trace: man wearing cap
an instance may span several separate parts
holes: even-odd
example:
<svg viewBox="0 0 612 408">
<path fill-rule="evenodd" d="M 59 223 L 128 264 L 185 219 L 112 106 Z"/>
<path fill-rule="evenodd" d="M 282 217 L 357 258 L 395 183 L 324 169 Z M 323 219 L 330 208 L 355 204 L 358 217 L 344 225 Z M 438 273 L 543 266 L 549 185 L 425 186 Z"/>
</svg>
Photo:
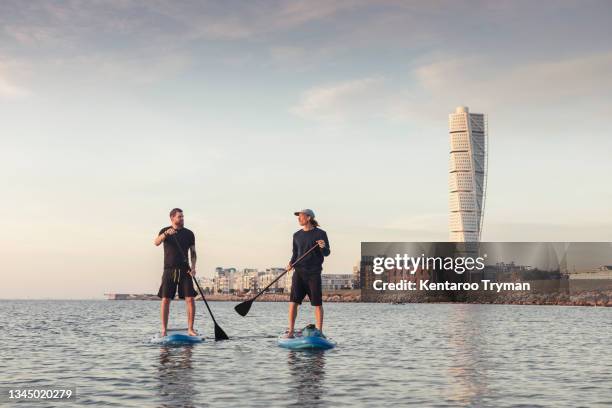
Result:
<svg viewBox="0 0 612 408">
<path fill-rule="evenodd" d="M 323 316 L 321 275 L 324 258 L 330 254 L 330 247 L 326 232 L 319 228 L 314 213 L 311 209 L 303 209 L 294 213 L 298 218 L 298 222 L 302 228 L 293 234 L 293 254 L 287 270 L 295 269 L 292 278 L 289 311 L 289 327 L 284 336 L 290 338 L 294 336 L 294 327 L 298 307 L 307 294 L 315 311 L 316 327 L 322 334 L 323 326 Z M 319 246 L 303 258 L 298 264 L 293 267 L 295 261 L 315 245 Z"/>
</svg>

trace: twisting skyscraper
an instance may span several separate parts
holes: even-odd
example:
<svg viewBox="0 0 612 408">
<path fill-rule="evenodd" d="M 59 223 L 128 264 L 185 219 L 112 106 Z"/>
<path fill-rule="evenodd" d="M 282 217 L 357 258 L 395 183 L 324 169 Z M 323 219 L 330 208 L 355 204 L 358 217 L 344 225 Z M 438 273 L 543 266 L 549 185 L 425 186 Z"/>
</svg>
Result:
<svg viewBox="0 0 612 408">
<path fill-rule="evenodd" d="M 455 242 L 476 242 L 480 240 L 485 203 L 487 171 L 487 120 L 484 114 L 470 113 L 467 107 L 458 107 L 455 112 L 449 115 L 450 151 L 449 188 L 449 201 L 450 217 L 449 221 L 450 241 Z"/>
</svg>

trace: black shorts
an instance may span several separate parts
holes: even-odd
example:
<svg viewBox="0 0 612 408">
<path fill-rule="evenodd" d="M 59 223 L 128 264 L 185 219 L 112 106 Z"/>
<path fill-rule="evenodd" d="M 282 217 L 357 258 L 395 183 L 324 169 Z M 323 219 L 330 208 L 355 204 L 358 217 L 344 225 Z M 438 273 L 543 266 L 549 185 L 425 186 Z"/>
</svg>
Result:
<svg viewBox="0 0 612 408">
<path fill-rule="evenodd" d="M 322 291 L 321 272 L 310 273 L 294 271 L 292 279 L 292 284 L 290 298 L 290 302 L 301 304 L 306 295 L 308 295 L 312 306 L 322 306 Z"/>
<path fill-rule="evenodd" d="M 178 267 L 174 268 L 165 268 L 163 273 L 160 287 L 158 293 L 158 297 L 174 299 L 177 291 L 180 299 L 184 299 L 186 297 L 195 297 L 197 293 L 194 288 L 192 276 L 188 273 L 189 269 L 185 267 Z"/>
</svg>

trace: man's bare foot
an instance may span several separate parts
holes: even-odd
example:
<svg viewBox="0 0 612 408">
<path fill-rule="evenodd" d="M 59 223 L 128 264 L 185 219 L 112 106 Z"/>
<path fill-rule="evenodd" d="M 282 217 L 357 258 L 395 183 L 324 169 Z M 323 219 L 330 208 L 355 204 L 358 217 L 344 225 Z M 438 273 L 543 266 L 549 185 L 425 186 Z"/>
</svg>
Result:
<svg viewBox="0 0 612 408">
<path fill-rule="evenodd" d="M 197 336 L 197 333 L 192 329 L 188 329 L 188 335 L 191 336 Z"/>
<path fill-rule="evenodd" d="M 162 329 L 161 333 L 161 337 L 165 337 L 167 334 L 166 330 L 164 329 Z"/>
<path fill-rule="evenodd" d="M 292 330 L 287 329 L 284 333 L 282 337 L 287 339 L 294 338 L 294 331 Z"/>
</svg>

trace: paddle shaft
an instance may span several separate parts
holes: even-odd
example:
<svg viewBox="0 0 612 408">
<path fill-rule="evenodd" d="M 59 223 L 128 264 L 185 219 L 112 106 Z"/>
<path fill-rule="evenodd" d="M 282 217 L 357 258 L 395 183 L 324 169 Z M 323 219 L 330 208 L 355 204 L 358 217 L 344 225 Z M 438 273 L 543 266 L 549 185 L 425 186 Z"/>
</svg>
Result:
<svg viewBox="0 0 612 408">
<path fill-rule="evenodd" d="M 190 274 L 198 289 L 202 298 L 203 299 L 214 324 L 217 325 L 216 321 L 212 312 L 206 300 L 203 292 L 197 280 L 194 276 Z M 175 233 L 173 237 L 178 248 L 185 262 L 188 264 L 188 260 L 185 253 L 182 249 L 178 240 Z"/>
<path fill-rule="evenodd" d="M 199 292 L 201 296 L 205 303 L 205 305 L 207 308 L 212 319 L 214 324 L 217 325 L 216 321 L 208 304 L 206 300 L 202 290 L 197 280 L 193 275 L 192 277 L 194 282 L 195 282 Z"/>
<path fill-rule="evenodd" d="M 317 244 L 315 245 L 302 255 L 292 264 L 291 264 L 289 269 L 285 269 L 285 271 L 283 272 L 269 284 L 254 297 L 250 300 L 252 302 L 262 294 L 270 287 L 275 283 L 283 276 L 292 269 L 299 262 L 307 255 L 320 245 Z"/>
</svg>

